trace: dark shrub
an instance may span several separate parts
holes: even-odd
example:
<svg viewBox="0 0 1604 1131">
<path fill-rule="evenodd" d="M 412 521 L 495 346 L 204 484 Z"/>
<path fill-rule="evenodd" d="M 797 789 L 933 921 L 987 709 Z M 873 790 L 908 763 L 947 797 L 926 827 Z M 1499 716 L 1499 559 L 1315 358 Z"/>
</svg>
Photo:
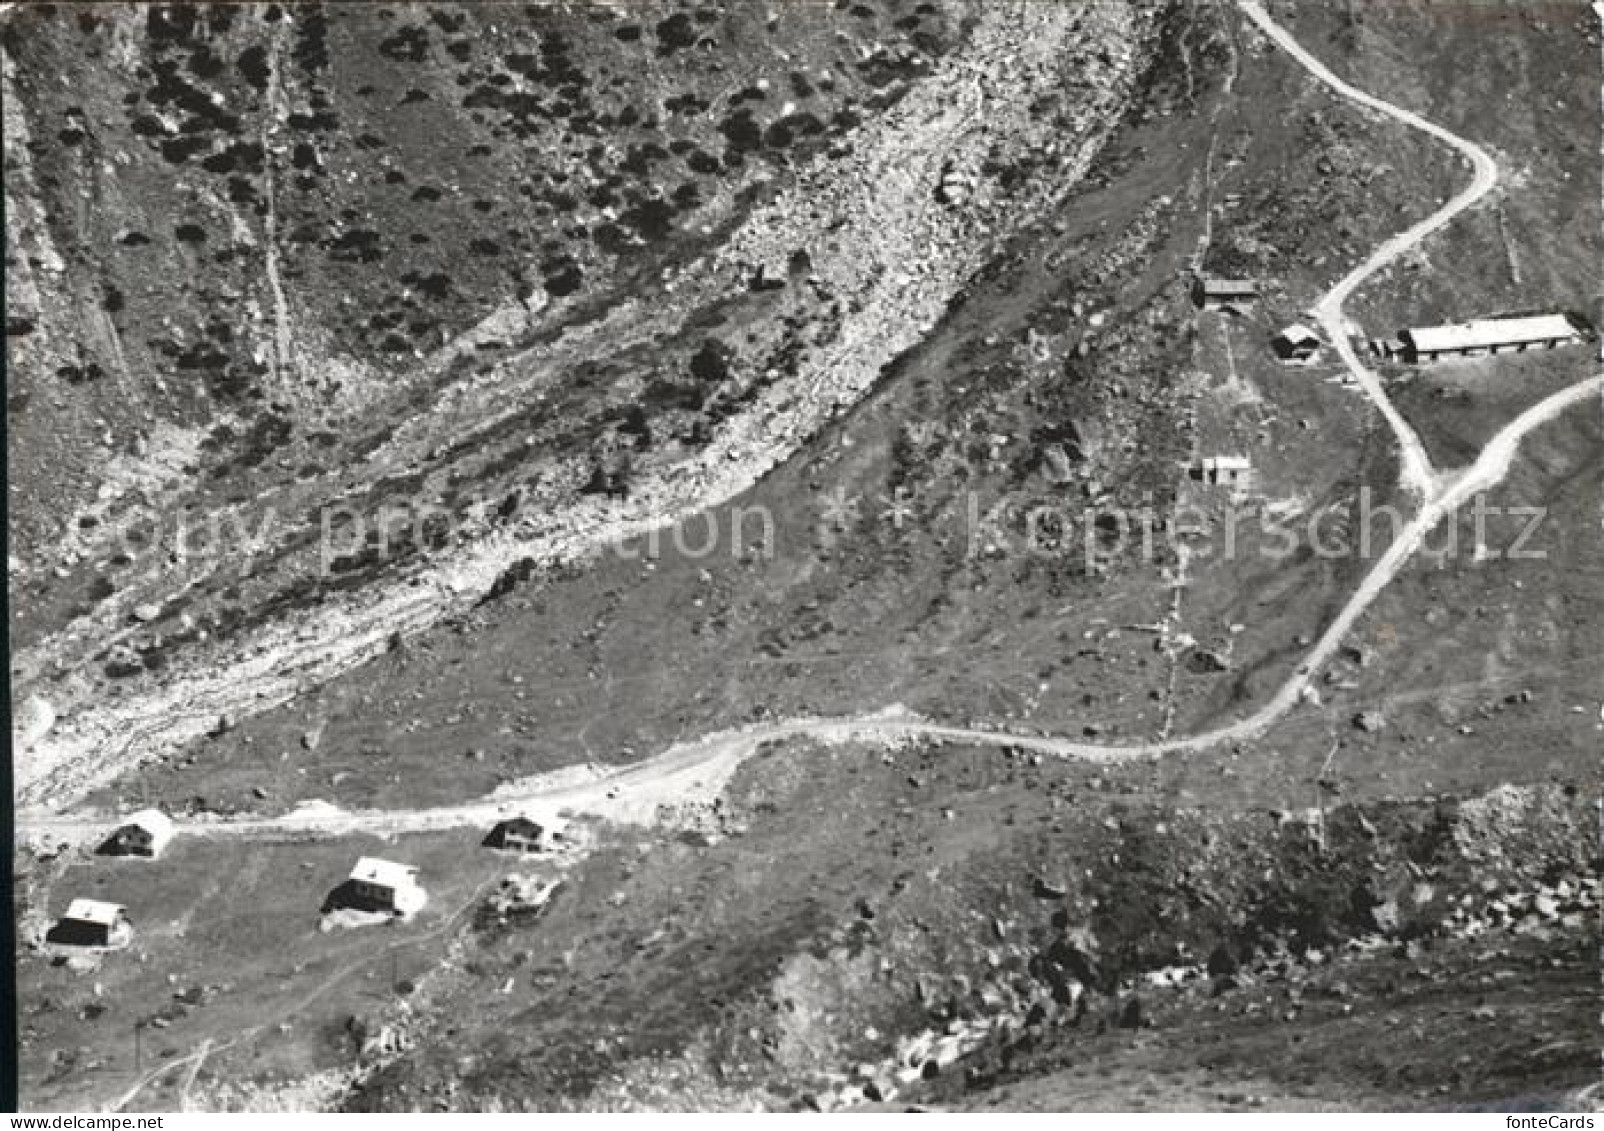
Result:
<svg viewBox="0 0 1604 1131">
<path fill-rule="evenodd" d="M 383 257 L 379 233 L 369 229 L 353 229 L 325 244 L 331 259 L 349 262 L 373 262 Z"/>
<path fill-rule="evenodd" d="M 645 240 L 654 242 L 664 239 L 673 232 L 674 207 L 666 201 L 656 198 L 643 200 L 621 214 L 620 222 L 634 229 Z"/>
<path fill-rule="evenodd" d="M 655 30 L 659 43 L 658 54 L 667 55 L 677 50 L 692 47 L 697 41 L 697 33 L 692 19 L 686 13 L 676 13 L 657 24 Z"/>
<path fill-rule="evenodd" d="M 327 20 L 320 3 L 298 7 L 295 24 L 296 40 L 292 53 L 297 63 L 308 73 L 314 73 L 325 69 L 329 59 L 326 44 Z"/>
<path fill-rule="evenodd" d="M 428 52 L 429 38 L 427 31 L 423 27 L 411 26 L 399 29 L 395 34 L 379 43 L 378 51 L 387 58 L 402 62 L 420 63 L 426 60 Z"/>
<path fill-rule="evenodd" d="M 565 297 L 574 293 L 580 288 L 583 278 L 582 268 L 575 262 L 569 260 L 559 268 L 544 278 L 542 284 L 545 290 L 554 297 Z"/>
<path fill-rule="evenodd" d="M 191 136 L 171 139 L 163 142 L 160 147 L 163 157 L 171 164 L 183 164 L 192 156 L 207 149 L 209 144 L 204 137 Z"/>
<path fill-rule="evenodd" d="M 452 284 L 450 276 L 440 272 L 436 272 L 429 275 L 420 277 L 412 277 L 413 283 L 421 293 L 432 299 L 443 299 L 449 294 Z M 407 280 L 408 276 L 403 276 L 403 280 Z"/>
<path fill-rule="evenodd" d="M 226 70 L 226 63 L 213 53 L 209 47 L 203 44 L 196 47 L 190 56 L 188 65 L 192 74 L 203 79 L 215 78 Z"/>
<path fill-rule="evenodd" d="M 738 153 L 753 151 L 761 146 L 763 139 L 763 131 L 761 126 L 752 116 L 749 108 L 743 106 L 726 117 L 720 125 L 720 131 L 729 140 L 732 150 Z"/>
<path fill-rule="evenodd" d="M 692 375 L 702 381 L 712 383 L 726 381 L 730 375 L 729 362 L 733 355 L 729 347 L 716 339 L 707 339 L 696 353 L 690 359 L 689 368 Z"/>
<path fill-rule="evenodd" d="M 253 46 L 242 52 L 237 61 L 236 65 L 241 74 L 251 86 L 260 92 L 266 90 L 270 76 L 270 65 L 265 47 Z"/>
</svg>

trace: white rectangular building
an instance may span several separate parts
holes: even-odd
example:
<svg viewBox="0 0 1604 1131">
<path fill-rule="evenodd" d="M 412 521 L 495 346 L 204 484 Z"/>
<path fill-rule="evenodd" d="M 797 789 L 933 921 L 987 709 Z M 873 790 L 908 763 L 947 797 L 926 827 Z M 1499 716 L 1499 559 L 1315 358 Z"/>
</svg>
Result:
<svg viewBox="0 0 1604 1131">
<path fill-rule="evenodd" d="M 1239 486 L 1245 484 L 1252 471 L 1251 461 L 1244 456 L 1212 456 L 1201 459 L 1193 469 L 1193 477 L 1207 483 L 1230 486 Z"/>
<path fill-rule="evenodd" d="M 132 939 L 132 925 L 122 905 L 97 900 L 80 898 L 72 900 L 66 912 L 47 935 L 47 941 L 66 945 L 102 948 L 114 948 L 126 946 Z"/>
<path fill-rule="evenodd" d="M 418 883 L 418 868 L 377 858 L 363 857 L 358 860 L 349 877 L 350 892 L 354 899 L 372 909 L 386 911 L 403 918 L 409 918 L 424 906 L 427 898 L 425 891 Z"/>
<path fill-rule="evenodd" d="M 1399 334 L 1405 358 L 1413 362 L 1425 362 L 1447 357 L 1473 357 L 1540 349 L 1550 349 L 1583 341 L 1582 331 L 1562 313 L 1533 316 L 1478 320 L 1458 324 L 1404 329 Z"/>
</svg>

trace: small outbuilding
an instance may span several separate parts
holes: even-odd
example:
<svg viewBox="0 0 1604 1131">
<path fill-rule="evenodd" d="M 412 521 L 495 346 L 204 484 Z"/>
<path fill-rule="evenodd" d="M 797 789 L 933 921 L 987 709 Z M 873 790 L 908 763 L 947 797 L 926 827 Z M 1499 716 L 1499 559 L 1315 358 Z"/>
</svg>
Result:
<svg viewBox="0 0 1604 1131">
<path fill-rule="evenodd" d="M 404 919 L 412 917 L 427 901 L 426 893 L 418 882 L 418 868 L 378 858 L 363 857 L 358 860 L 347 880 L 330 896 L 329 905 L 390 914 Z"/>
<path fill-rule="evenodd" d="M 46 941 L 61 945 L 109 949 L 126 947 L 132 940 L 132 925 L 122 905 L 90 899 L 75 899 L 70 904 L 66 912 L 46 934 Z"/>
<path fill-rule="evenodd" d="M 1477 320 L 1459 324 L 1405 329 L 1399 333 L 1404 359 L 1416 363 L 1432 361 L 1448 357 L 1474 357 L 1555 347 L 1582 342 L 1584 336 L 1581 330 L 1563 313 L 1532 316 Z"/>
<path fill-rule="evenodd" d="M 1195 304 L 1202 309 L 1241 309 L 1251 306 L 1260 296 L 1258 282 L 1250 279 L 1232 279 L 1200 275 L 1194 280 L 1192 297 Z"/>
<path fill-rule="evenodd" d="M 1251 461 L 1245 456 L 1216 456 L 1201 458 L 1192 470 L 1192 477 L 1206 483 L 1233 487 L 1246 484 L 1251 472 Z"/>
<path fill-rule="evenodd" d="M 145 809 L 130 815 L 97 850 L 102 855 L 157 857 L 174 835 L 174 826 L 170 817 L 157 809 Z"/>
<path fill-rule="evenodd" d="M 521 814 L 501 820 L 492 829 L 483 842 L 486 847 L 526 854 L 552 851 L 561 840 L 566 826 L 563 822 L 549 818 L 536 819 Z"/>
<path fill-rule="evenodd" d="M 1277 356 L 1284 361 L 1302 363 L 1310 363 L 1317 359 L 1321 349 L 1322 343 L 1318 335 L 1307 327 L 1300 324 L 1293 324 L 1280 331 L 1271 341 L 1272 347 Z"/>
</svg>

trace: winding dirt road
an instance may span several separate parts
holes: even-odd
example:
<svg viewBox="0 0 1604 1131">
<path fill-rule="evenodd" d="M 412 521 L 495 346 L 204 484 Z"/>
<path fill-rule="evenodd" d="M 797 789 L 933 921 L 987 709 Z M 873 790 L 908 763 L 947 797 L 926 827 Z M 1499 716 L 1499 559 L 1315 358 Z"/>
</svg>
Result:
<svg viewBox="0 0 1604 1131">
<path fill-rule="evenodd" d="M 1379 377 L 1364 366 L 1353 347 L 1343 306 L 1360 284 L 1478 202 L 1498 184 L 1497 164 L 1483 149 L 1412 112 L 1356 88 L 1336 76 L 1280 26 L 1274 22 L 1256 0 L 1239 0 L 1238 6 L 1261 31 L 1323 83 L 1347 99 L 1425 132 L 1455 149 L 1467 159 L 1473 170 L 1473 181 L 1427 218 L 1383 242 L 1375 251 L 1327 292 L 1311 312 L 1360 386 L 1385 418 L 1399 441 L 1404 486 L 1420 498 L 1429 498 L 1436 485 L 1436 476 L 1427 452 L 1415 431 L 1390 400 Z"/>
<path fill-rule="evenodd" d="M 713 799 L 742 762 L 767 743 L 802 737 L 826 743 L 934 740 L 1014 749 L 1051 756 L 1110 762 L 1200 751 L 1259 735 L 1297 706 L 1311 680 L 1332 657 L 1361 616 L 1416 555 L 1431 531 L 1469 500 L 1504 480 L 1524 438 L 1575 406 L 1604 396 L 1604 372 L 1539 401 L 1507 424 L 1488 442 L 1469 469 L 1440 475 L 1432 466 L 1417 435 L 1389 400 L 1380 379 L 1361 365 L 1343 329 L 1342 305 L 1365 279 L 1429 236 L 1487 193 L 1496 182 L 1497 168 L 1480 148 L 1413 114 L 1353 88 L 1330 73 L 1251 0 L 1239 0 L 1241 9 L 1273 40 L 1339 93 L 1436 136 L 1467 156 L 1477 172 L 1472 184 L 1430 217 L 1387 241 L 1323 296 L 1315 311 L 1352 373 L 1391 424 L 1402 449 L 1405 482 L 1423 499 L 1419 510 L 1371 568 L 1343 608 L 1276 692 L 1252 713 L 1228 725 L 1190 736 L 1154 742 L 1110 745 L 933 723 L 895 707 L 875 714 L 844 718 L 798 718 L 715 733 L 682 743 L 643 763 L 604 774 L 578 768 L 508 787 L 478 801 L 432 809 L 349 812 L 315 804 L 280 817 L 194 821 L 183 826 L 185 834 L 288 839 L 362 833 L 393 834 L 483 825 L 511 812 L 568 812 L 619 821 L 651 821 L 662 808 Z M 104 832 L 104 821 L 42 816 L 18 821 L 21 833 L 77 839 Z"/>
<path fill-rule="evenodd" d="M 1335 653 L 1359 618 L 1414 557 L 1432 530 L 1472 498 L 1504 480 L 1525 437 L 1575 406 L 1604 398 L 1604 372 L 1554 394 L 1525 411 L 1493 437 L 1474 464 L 1433 495 L 1376 562 L 1351 598 L 1278 691 L 1253 713 L 1224 727 L 1167 741 L 1112 745 L 935 723 L 894 707 L 869 716 L 797 718 L 715 733 L 677 745 L 642 763 L 609 773 L 561 772 L 507 787 L 483 799 L 454 806 L 412 810 L 348 811 L 313 805 L 276 818 L 196 821 L 182 826 L 187 835 L 290 839 L 363 833 L 384 835 L 486 825 L 516 812 L 570 813 L 621 822 L 650 823 L 662 808 L 708 802 L 717 795 L 740 764 L 767 743 L 802 737 L 826 743 L 934 740 L 1003 748 L 1090 761 L 1116 762 L 1198 751 L 1260 735 L 1297 705 L 1311 679 Z M 106 821 L 44 817 L 18 820 L 21 832 L 78 841 L 105 833 Z"/>
<path fill-rule="evenodd" d="M 1090 744 L 1064 738 L 937 724 L 894 707 L 878 713 L 847 718 L 799 718 L 715 733 L 674 746 L 644 763 L 602 774 L 581 766 L 520 783 L 476 801 L 432 809 L 345 812 L 315 804 L 276 818 L 194 820 L 181 825 L 184 835 L 292 839 L 334 836 L 355 832 L 387 834 L 483 826 L 510 812 L 568 812 L 630 823 L 654 820 L 662 807 L 705 802 L 717 796 L 738 767 L 767 743 L 802 737 L 823 743 L 937 740 L 1104 762 L 1151 758 L 1184 751 L 1200 751 L 1259 735 L 1299 705 L 1306 687 L 1381 593 L 1409 565 L 1431 531 L 1472 498 L 1504 480 L 1525 438 L 1574 407 L 1604 398 L 1604 372 L 1588 378 L 1533 405 L 1503 427 L 1463 472 L 1437 473 L 1417 435 L 1389 399 L 1379 377 L 1364 367 L 1349 341 L 1342 306 L 1364 281 L 1489 193 L 1498 175 L 1492 160 L 1478 147 L 1411 113 L 1349 86 L 1313 58 L 1252 0 L 1239 0 L 1239 8 L 1272 40 L 1338 93 L 1435 136 L 1468 157 L 1476 173 L 1472 183 L 1431 216 L 1387 241 L 1327 292 L 1312 311 L 1351 373 L 1400 441 L 1403 483 L 1420 501 L 1420 509 L 1369 570 L 1340 612 L 1274 694 L 1248 716 L 1214 730 L 1171 740 L 1121 745 Z M 245 1042 L 266 1025 L 266 1021 L 219 1046 L 205 1041 L 187 1056 L 160 1065 L 140 1077 L 111 1105 L 114 1112 L 132 1103 L 153 1081 L 187 1068 L 184 1093 L 209 1056 Z M 105 832 L 102 820 L 19 814 L 19 834 L 82 841 Z M 313 997 L 356 968 L 343 968 L 313 990 Z M 272 1016 L 293 1016 L 301 1002 Z M 457 919 L 455 915 L 433 933 L 442 933 Z"/>
</svg>

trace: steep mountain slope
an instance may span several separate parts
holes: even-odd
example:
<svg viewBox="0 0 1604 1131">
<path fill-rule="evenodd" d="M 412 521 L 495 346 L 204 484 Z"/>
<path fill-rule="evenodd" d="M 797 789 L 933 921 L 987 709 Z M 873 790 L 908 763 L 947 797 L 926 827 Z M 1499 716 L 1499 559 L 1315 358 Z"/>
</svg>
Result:
<svg viewBox="0 0 1604 1131">
<path fill-rule="evenodd" d="M 104 466 L 177 445 L 202 479 L 197 506 L 338 467 L 363 432 L 406 419 L 410 397 L 432 402 L 446 378 L 435 351 L 490 318 L 457 367 L 471 369 L 485 344 L 593 317 L 612 290 L 692 254 L 731 220 L 756 183 L 806 162 L 892 103 L 962 36 L 962 17 L 900 5 L 794 14 L 708 6 L 641 22 L 605 6 L 433 9 L 415 6 L 131 5 L 90 9 L 37 4 L 10 13 L 6 35 L 13 363 L 13 410 L 21 424 L 12 477 L 19 490 L 18 555 L 37 570 L 94 496 Z M 18 625 L 28 633 L 58 625 L 36 607 Z"/>
<path fill-rule="evenodd" d="M 168 499 L 160 512 L 221 533 L 192 551 L 159 532 L 110 587 L 97 570 L 127 555 L 81 561 L 80 575 L 96 574 L 97 603 L 18 658 L 24 685 L 74 717 L 24 763 L 24 796 L 39 801 L 81 787 L 85 770 L 103 779 L 131 730 L 158 749 L 201 734 L 220 714 L 249 714 L 381 651 L 390 639 L 465 610 L 514 564 L 572 562 L 617 538 L 693 511 L 741 490 L 872 384 L 881 367 L 930 325 L 993 243 L 1070 187 L 1106 132 L 1151 18 L 1097 8 L 1028 10 L 1025 24 L 996 13 L 973 22 L 967 51 L 860 129 L 843 150 L 819 155 L 727 232 L 715 250 L 666 273 L 655 301 L 638 285 L 594 318 L 565 324 L 551 311 L 509 359 L 463 379 L 352 442 L 355 451 L 329 468 L 188 511 Z M 968 169 L 962 203 L 940 189 L 959 163 Z M 385 413 L 368 404 L 363 419 L 383 421 Z M 108 683 L 121 703 L 106 710 Z"/>
</svg>

